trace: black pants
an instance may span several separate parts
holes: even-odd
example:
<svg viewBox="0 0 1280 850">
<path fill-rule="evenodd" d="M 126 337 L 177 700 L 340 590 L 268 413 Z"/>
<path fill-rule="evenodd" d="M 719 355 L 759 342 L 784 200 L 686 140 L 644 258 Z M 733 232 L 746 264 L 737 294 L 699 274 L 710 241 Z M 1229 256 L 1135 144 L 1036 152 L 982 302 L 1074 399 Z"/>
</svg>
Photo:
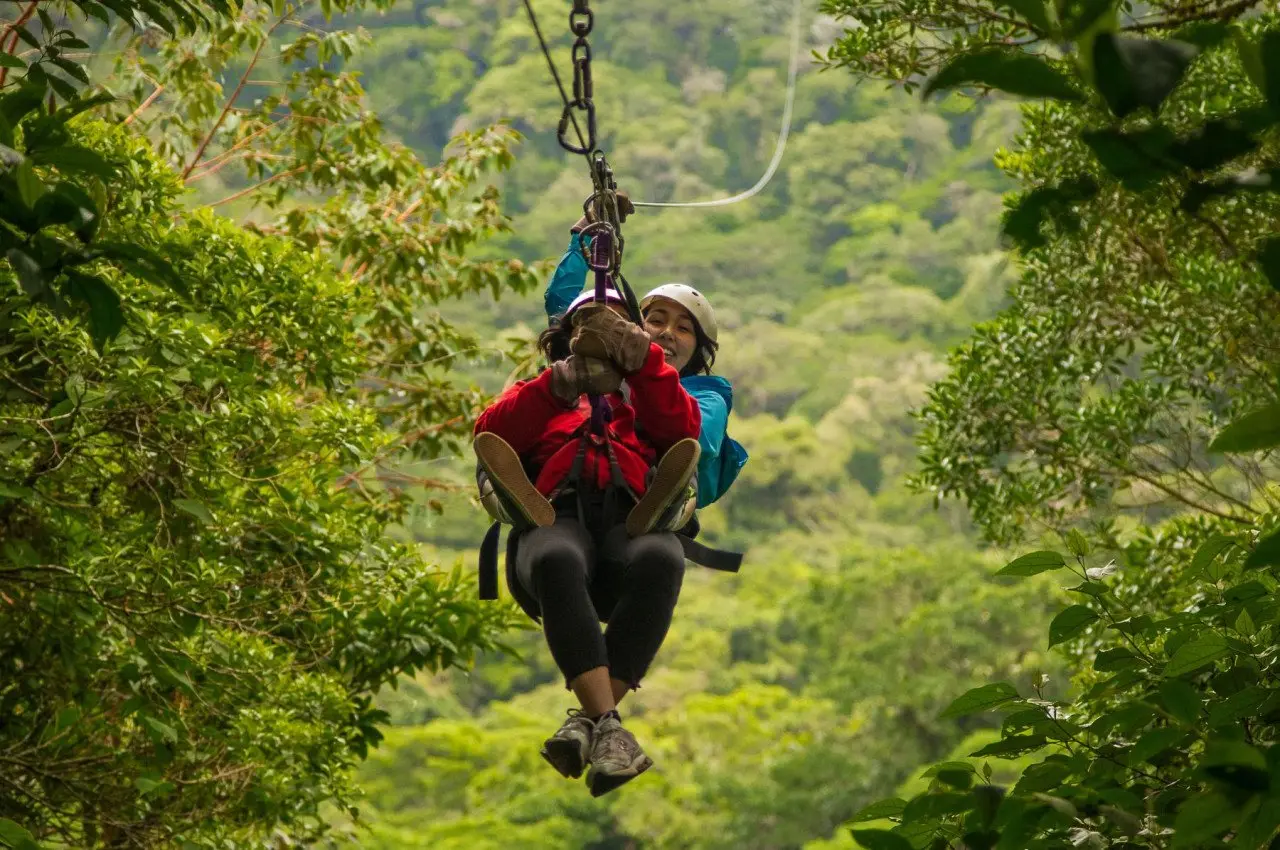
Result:
<svg viewBox="0 0 1280 850">
<path fill-rule="evenodd" d="M 532 529 L 520 535 L 507 568 L 508 585 L 514 597 L 529 615 L 541 619 L 548 646 L 567 683 L 588 670 L 607 665 L 611 676 L 636 688 L 661 647 L 669 628 L 683 579 L 684 555 L 678 539 L 672 533 L 652 533 L 633 539 L 628 537 L 622 522 L 604 524 L 601 509 L 587 502 L 585 523 L 579 520 L 574 498 L 557 502 L 557 520 L 553 526 Z M 609 624 L 602 635 L 600 622 Z"/>
</svg>

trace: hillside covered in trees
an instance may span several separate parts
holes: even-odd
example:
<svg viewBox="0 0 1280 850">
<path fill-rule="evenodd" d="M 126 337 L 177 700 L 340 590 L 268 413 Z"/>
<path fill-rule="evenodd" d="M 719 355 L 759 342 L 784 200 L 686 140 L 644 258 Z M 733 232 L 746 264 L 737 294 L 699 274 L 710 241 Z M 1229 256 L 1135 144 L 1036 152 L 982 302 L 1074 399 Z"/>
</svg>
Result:
<svg viewBox="0 0 1280 850">
<path fill-rule="evenodd" d="M 673 279 L 694 284 L 713 300 L 722 330 L 716 369 L 736 387 L 730 432 L 752 455 L 729 495 L 701 516 L 707 541 L 748 552 L 741 574 L 689 571 L 671 634 L 644 685 L 621 709 L 657 766 L 625 789 L 597 800 L 547 767 L 537 749 L 573 703 L 541 640 L 511 604 L 476 600 L 473 563 L 487 520 L 474 502 L 469 427 L 489 395 L 534 370 L 544 284 L 590 189 L 585 166 L 554 141 L 560 101 L 518 0 L 69 3 L 9 3 L 0 49 L 0 717 L 0 846 L 14 847 L 709 848 L 1268 847 L 1280 825 L 1276 471 L 1280 256 L 1275 234 L 1280 48 L 1274 4 L 910 3 L 800 5 L 801 63 L 787 153 L 769 187 L 748 202 L 716 209 L 642 209 L 626 223 L 626 275 L 639 292 Z M 599 3 L 591 41 L 601 146 L 632 197 L 657 202 L 719 198 L 751 186 L 769 163 L 784 108 L 792 2 Z M 567 3 L 535 0 L 556 59 L 568 67 Z"/>
</svg>

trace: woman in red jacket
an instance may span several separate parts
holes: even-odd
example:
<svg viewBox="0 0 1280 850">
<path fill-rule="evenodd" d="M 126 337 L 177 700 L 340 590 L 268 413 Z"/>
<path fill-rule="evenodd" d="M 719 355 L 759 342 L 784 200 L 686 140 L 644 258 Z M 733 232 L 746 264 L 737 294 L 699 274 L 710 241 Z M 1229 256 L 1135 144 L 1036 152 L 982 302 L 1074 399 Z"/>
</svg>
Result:
<svg viewBox="0 0 1280 850">
<path fill-rule="evenodd" d="M 661 514 L 683 493 L 698 460 L 699 407 L 683 387 L 663 348 L 621 314 L 622 298 L 611 290 L 608 305 L 592 303 L 588 294 L 573 303 L 559 326 L 546 331 L 538 342 L 551 365 L 536 378 L 514 385 L 483 412 L 476 424 L 476 452 L 481 464 L 525 522 L 506 572 L 511 594 L 533 618 L 540 618 L 551 654 L 581 705 L 543 746 L 542 755 L 565 776 L 578 777 L 589 764 L 588 783 L 594 797 L 607 792 L 645 771 L 652 763 L 620 721 L 616 706 L 626 693 L 637 686 L 666 637 L 682 582 L 684 563 L 682 547 L 673 533 L 651 531 Z M 601 398 L 593 429 L 593 408 L 587 393 Z"/>
</svg>

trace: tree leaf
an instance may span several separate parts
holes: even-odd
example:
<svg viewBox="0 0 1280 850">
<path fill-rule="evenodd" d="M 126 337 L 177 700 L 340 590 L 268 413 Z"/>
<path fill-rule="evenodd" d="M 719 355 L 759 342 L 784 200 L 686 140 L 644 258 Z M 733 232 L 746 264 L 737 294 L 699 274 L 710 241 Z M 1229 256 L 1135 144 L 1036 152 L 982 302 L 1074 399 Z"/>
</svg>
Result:
<svg viewBox="0 0 1280 850">
<path fill-rule="evenodd" d="M 21 162 L 14 171 L 14 176 L 21 200 L 26 207 L 33 208 L 37 201 L 45 193 L 45 187 L 34 170 L 31 158 L 29 157 Z"/>
<path fill-rule="evenodd" d="M 1257 260 L 1263 273 L 1273 289 L 1280 293 L 1280 237 L 1270 237 L 1263 241 L 1256 255 Z"/>
<path fill-rule="evenodd" d="M 174 499 L 172 504 L 195 517 L 207 525 L 212 525 L 215 521 L 213 516 L 207 507 L 200 501 L 189 499 Z"/>
<path fill-rule="evenodd" d="M 856 842 L 868 850 L 914 850 L 912 844 L 898 834 L 885 830 L 854 830 L 850 832 Z"/>
<path fill-rule="evenodd" d="M 995 5 L 1009 10 L 1031 25 L 1033 29 L 1042 34 L 1047 35 L 1053 34 L 1054 28 L 1049 18 L 1045 0 L 996 0 Z"/>
<path fill-rule="evenodd" d="M 1263 847 L 1280 827 L 1280 795 L 1271 794 L 1265 796 L 1256 812 L 1238 826 L 1236 838 L 1236 847 Z"/>
<path fill-rule="evenodd" d="M 27 68 L 26 63 L 18 57 L 8 53 L 0 52 L 0 67 L 11 68 Z"/>
<path fill-rule="evenodd" d="M 1147 615 L 1143 614 L 1116 622 L 1108 627 L 1121 633 L 1130 635 L 1143 633 L 1150 629 L 1154 626 L 1154 621 Z"/>
<path fill-rule="evenodd" d="M 73 100 L 77 96 L 77 92 L 75 88 L 65 81 L 55 76 L 49 76 L 46 83 L 53 89 L 55 93 L 65 101 Z"/>
<path fill-rule="evenodd" d="M 1168 155 L 1190 169 L 1201 171 L 1214 171 L 1230 161 L 1256 150 L 1259 143 L 1251 129 L 1237 121 L 1227 120 L 1211 120 L 1171 146 Z"/>
<path fill-rule="evenodd" d="M 161 795 L 170 792 L 176 787 L 172 782 L 145 777 L 137 777 L 134 782 L 135 786 L 143 795 Z"/>
<path fill-rule="evenodd" d="M 1236 815 L 1235 808 L 1228 799 L 1215 792 L 1198 794 L 1183 804 L 1174 823 L 1173 848 L 1193 848 L 1202 847 L 1205 843 L 1228 829 L 1235 823 Z"/>
<path fill-rule="evenodd" d="M 1224 637 L 1213 631 L 1204 631 L 1179 647 L 1165 668 L 1164 675 L 1169 677 L 1178 676 L 1197 669 L 1217 659 L 1229 654 L 1229 648 Z"/>
<path fill-rule="evenodd" d="M 1143 821 L 1136 816 L 1116 806 L 1104 805 L 1099 807 L 1099 812 L 1119 828 L 1125 835 L 1136 836 L 1144 829 Z"/>
<path fill-rule="evenodd" d="M 14 248 L 6 252 L 6 257 L 17 274 L 23 290 L 30 296 L 36 296 L 44 291 L 46 284 L 44 273 L 37 261 L 22 249 Z"/>
<path fill-rule="evenodd" d="M 1264 91 L 1268 105 L 1274 114 L 1280 115 L 1280 32 L 1273 30 L 1262 34 L 1259 54 L 1261 58 L 1263 83 L 1260 87 Z"/>
<path fill-rule="evenodd" d="M 1168 679 L 1162 683 L 1159 689 L 1160 702 L 1168 713 L 1185 726 L 1194 726 L 1199 722 L 1201 714 L 1201 700 L 1199 694 L 1193 686 L 1180 679 Z"/>
<path fill-rule="evenodd" d="M 1233 539 L 1224 535 L 1215 533 L 1205 540 L 1198 548 L 1192 559 L 1190 568 L 1193 575 L 1204 575 L 1212 581 L 1217 581 L 1217 578 L 1210 576 L 1206 573 L 1207 568 L 1215 561 L 1222 552 L 1236 544 Z"/>
<path fill-rule="evenodd" d="M 1055 811 L 1072 819 L 1076 818 L 1078 814 L 1076 807 L 1069 801 L 1060 797 L 1039 792 L 1032 795 L 1033 799 L 1047 806 Z"/>
<path fill-rule="evenodd" d="M 99 349 L 112 339 L 118 335 L 124 324 L 124 317 L 119 296 L 112 287 L 99 277 L 69 269 L 65 289 L 66 296 L 84 302 L 89 308 L 91 333 Z"/>
<path fill-rule="evenodd" d="M 1240 29 L 1236 28 L 1232 34 L 1233 42 L 1242 65 L 1248 77 L 1260 91 L 1265 94 L 1266 90 L 1266 71 L 1263 63 L 1260 45 L 1254 42 Z"/>
<path fill-rule="evenodd" d="M 25 83 L 17 89 L 0 95 L 0 112 L 11 127 L 17 127 L 23 118 L 32 111 L 38 109 L 43 103 L 43 87 Z"/>
<path fill-rule="evenodd" d="M 1141 191 L 1152 186 L 1172 172 L 1168 158 L 1168 150 L 1176 142 L 1168 128 L 1158 125 L 1149 129 L 1131 132 L 1109 129 L 1083 132 L 1080 137 L 1088 145 L 1104 168 L 1127 188 L 1134 191 Z"/>
<path fill-rule="evenodd" d="M 852 817 L 851 822 L 856 823 L 901 816 L 906 804 L 904 800 L 898 797 L 894 797 L 877 801 L 861 809 Z"/>
<path fill-rule="evenodd" d="M 0 480 L 0 497 L 10 499 L 23 499 L 28 498 L 34 493 L 30 488 L 4 482 Z"/>
<path fill-rule="evenodd" d="M 1258 540 L 1253 550 L 1244 561 L 1243 568 L 1248 569 L 1255 569 L 1280 564 L 1280 530 Z"/>
<path fill-rule="evenodd" d="M 1216 436 L 1209 446 L 1210 451 L 1219 452 L 1242 452 L 1263 450 L 1280 445 L 1280 403 L 1274 403 L 1268 406 L 1249 412 L 1228 425 Z"/>
<path fill-rule="evenodd" d="M 90 83 L 89 77 L 82 66 L 74 62 L 59 57 L 52 60 L 57 67 L 75 79 L 86 85 Z"/>
<path fill-rule="evenodd" d="M 1094 84 L 1114 115 L 1122 119 L 1144 105 L 1155 113 L 1181 80 L 1190 62 L 1199 52 L 1198 48 L 1185 42 L 1131 37 L 1105 32 L 1094 37 L 1092 48 Z"/>
<path fill-rule="evenodd" d="M 1064 181 L 1060 186 L 1043 186 L 1017 196 L 1014 204 L 1005 211 L 1002 217 L 1002 235 L 1012 241 L 1023 250 L 1031 250 L 1042 246 L 1048 242 L 1042 231 L 1042 225 L 1047 221 L 1052 221 L 1065 230 L 1078 229 L 1079 219 L 1071 208 L 1073 204 L 1090 199 L 1098 193 L 1098 187 L 1095 181 L 1086 177 Z"/>
<path fill-rule="evenodd" d="M 1099 619 L 1099 615 L 1085 605 L 1072 605 L 1059 613 L 1050 624 L 1049 633 L 1049 644 L 1050 648 L 1074 637 L 1081 633 L 1091 624 Z"/>
<path fill-rule="evenodd" d="M 116 167 L 92 149 L 76 145 L 62 145 L 55 147 L 43 149 L 31 154 L 30 158 L 36 163 L 51 165 L 65 172 L 90 174 L 108 181 L 116 177 Z"/>
<path fill-rule="evenodd" d="M 1010 701 L 1018 699 L 1018 691 L 1008 682 L 998 682 L 972 689 L 953 701 L 940 715 L 940 719 L 946 719 L 965 716 L 990 710 Z"/>
<path fill-rule="evenodd" d="M 1112 647 L 1099 652 L 1095 659 L 1094 668 L 1101 672 L 1112 672 L 1130 667 L 1140 662 L 1139 658 L 1130 650 L 1124 647 Z"/>
<path fill-rule="evenodd" d="M 97 228 L 98 218 L 96 206 L 88 194 L 72 183 L 57 183 L 37 201 L 33 210 L 41 228 L 53 225 L 66 225 L 84 242 L 89 242 Z"/>
<path fill-rule="evenodd" d="M 34 838 L 30 832 L 12 820 L 5 818 L 0 818 L 0 840 L 16 850 L 38 847 L 34 842 Z"/>
<path fill-rule="evenodd" d="M 989 744 L 970 754 L 971 757 L 995 756 L 1001 758 L 1011 758 L 1040 749 L 1048 744 L 1048 739 L 1041 735 L 1023 735 L 1019 736 L 1010 736 Z"/>
<path fill-rule="evenodd" d="M 918 795 L 906 804 L 902 817 L 905 822 L 916 822 L 937 819 L 968 810 L 973 803 L 969 794 L 949 791 L 935 791 Z"/>
<path fill-rule="evenodd" d="M 1140 738 L 1128 754 L 1128 763 L 1132 766 L 1136 766 L 1151 759 L 1172 747 L 1187 736 L 1186 731 L 1180 728 L 1157 728 L 1149 731 Z"/>
<path fill-rule="evenodd" d="M 174 728 L 153 717 L 143 717 L 143 722 L 157 735 L 162 738 L 171 742 L 177 742 L 178 738 L 178 733 Z"/>
<path fill-rule="evenodd" d="M 1065 567 L 1066 563 L 1061 555 L 1052 551 L 1045 550 L 1026 554 L 1016 559 L 997 571 L 996 576 L 1008 576 L 1025 577 L 1035 575 L 1039 573 Z"/>
<path fill-rule="evenodd" d="M 116 241 L 103 242 L 99 240 L 94 247 L 101 256 L 115 261 L 136 277 L 150 282 L 167 285 L 182 295 L 187 292 L 185 283 L 169 261 L 155 252 L 135 243 Z"/>
<path fill-rule="evenodd" d="M 944 66 L 925 86 L 922 96 L 927 97 L 934 92 L 964 86 L 975 86 L 993 89 L 1019 96 L 1076 101 L 1082 99 L 1067 77 L 1052 67 L 1043 59 L 1015 50 L 988 49 L 961 55 Z"/>
<path fill-rule="evenodd" d="M 1183 210 L 1192 215 L 1197 214 L 1206 202 L 1215 197 L 1225 196 L 1245 192 L 1280 191 L 1280 169 L 1263 170 L 1249 169 L 1213 181 L 1192 183 L 1184 195 L 1180 205 Z"/>
<path fill-rule="evenodd" d="M 1245 602 L 1261 598 L 1268 595 L 1269 591 L 1266 586 L 1255 580 L 1249 580 L 1233 586 L 1224 591 L 1223 595 L 1226 602 L 1231 603 Z"/>
</svg>

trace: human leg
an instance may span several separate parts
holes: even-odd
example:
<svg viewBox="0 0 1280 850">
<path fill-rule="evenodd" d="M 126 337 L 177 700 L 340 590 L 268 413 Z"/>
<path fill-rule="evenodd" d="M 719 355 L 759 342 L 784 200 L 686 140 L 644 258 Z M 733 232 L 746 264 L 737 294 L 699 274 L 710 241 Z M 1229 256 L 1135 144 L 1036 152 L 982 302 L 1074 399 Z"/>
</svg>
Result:
<svg viewBox="0 0 1280 850">
<path fill-rule="evenodd" d="M 611 531 L 602 544 L 597 583 L 607 586 L 616 600 L 609 612 L 605 641 L 615 696 L 619 687 L 635 688 L 648 669 L 667 635 L 682 585 L 684 569 L 683 549 L 673 533 L 650 533 L 637 538 L 628 538 L 621 528 Z"/>
<path fill-rule="evenodd" d="M 549 648 L 570 689 L 576 694 L 582 708 L 572 710 L 558 731 L 544 742 L 541 755 L 565 777 L 580 776 L 590 755 L 597 718 L 614 708 L 607 666 L 607 656 L 597 614 L 588 590 L 596 548 L 590 536 L 575 518 L 567 515 L 551 526 L 533 529 L 520 536 L 515 553 L 514 578 L 528 597 L 535 601 Z"/>
</svg>

